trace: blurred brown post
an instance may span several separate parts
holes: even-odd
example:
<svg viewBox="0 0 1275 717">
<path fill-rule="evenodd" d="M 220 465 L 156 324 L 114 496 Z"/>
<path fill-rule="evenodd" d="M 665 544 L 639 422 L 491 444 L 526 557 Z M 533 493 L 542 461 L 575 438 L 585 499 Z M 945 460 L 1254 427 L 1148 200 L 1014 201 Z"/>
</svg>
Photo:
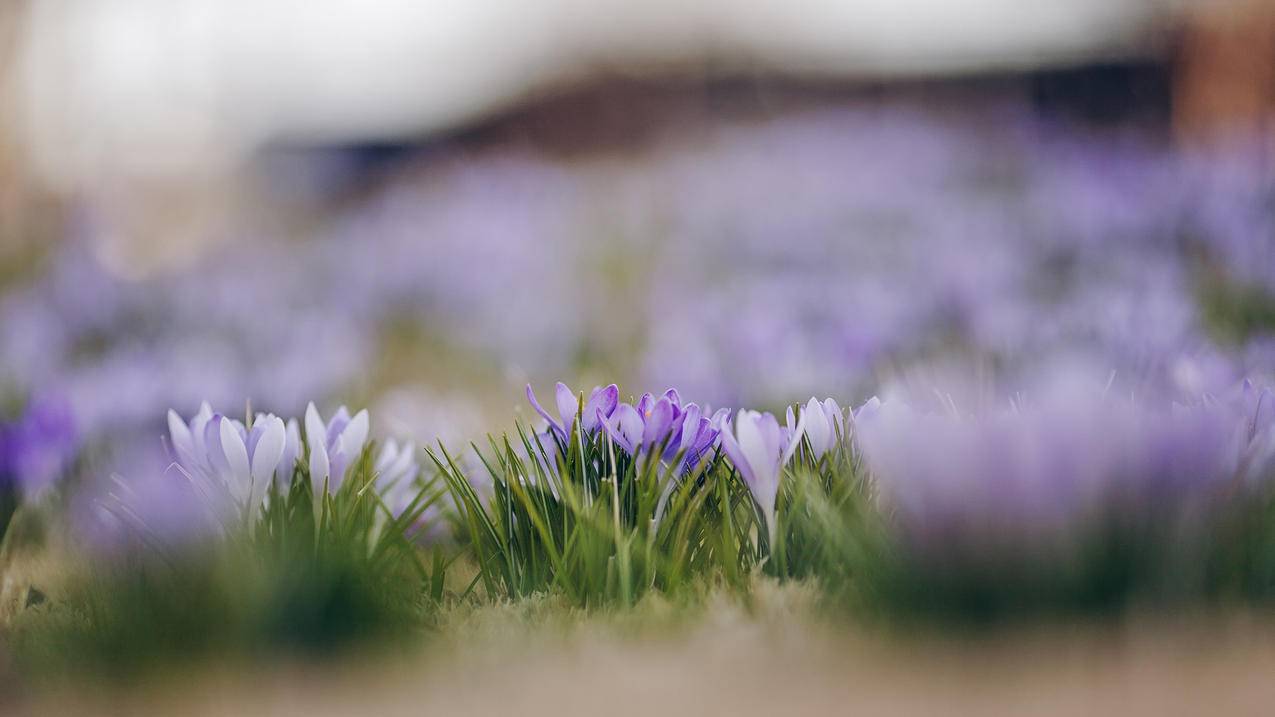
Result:
<svg viewBox="0 0 1275 717">
<path fill-rule="evenodd" d="M 1241 138 L 1267 140 L 1272 131 L 1272 113 L 1275 109 L 1275 0 L 1224 0 L 1195 4 L 1187 19 L 1175 83 L 1174 114 L 1175 133 L 1184 144 L 1211 145 Z"/>
</svg>

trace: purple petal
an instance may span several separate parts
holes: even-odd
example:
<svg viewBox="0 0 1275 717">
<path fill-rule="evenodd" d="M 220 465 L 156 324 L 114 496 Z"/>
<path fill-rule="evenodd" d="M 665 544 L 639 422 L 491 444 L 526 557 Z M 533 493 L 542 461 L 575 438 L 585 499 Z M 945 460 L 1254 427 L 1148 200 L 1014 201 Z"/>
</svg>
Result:
<svg viewBox="0 0 1275 717">
<path fill-rule="evenodd" d="M 618 387 L 615 383 L 603 388 L 595 389 L 591 396 L 583 412 L 584 421 L 583 430 L 592 431 L 598 427 L 597 415 L 600 414 L 605 417 L 609 417 L 615 410 L 618 403 Z"/>
<path fill-rule="evenodd" d="M 622 410 L 617 410 L 617 412 L 609 419 L 597 412 L 597 417 L 604 429 L 614 442 L 630 455 L 634 453 L 634 444 L 626 436 L 622 426 Z M 620 409 L 627 408 L 623 405 Z"/>
<path fill-rule="evenodd" d="M 549 426 L 558 436 L 564 440 L 566 439 L 566 432 L 563 426 L 544 409 L 538 401 L 530 384 L 526 385 L 526 395 L 529 402 L 535 411 L 548 422 Z"/>
<path fill-rule="evenodd" d="M 726 425 L 720 433 L 723 449 L 741 476 L 751 492 L 756 481 L 756 477 L 746 457 L 743 453 L 730 428 Z"/>
<path fill-rule="evenodd" d="M 636 406 L 636 410 L 644 417 L 649 415 L 655 401 L 654 397 L 649 393 L 644 393 L 640 398 Z"/>
<path fill-rule="evenodd" d="M 640 414 L 632 406 L 622 403 L 612 415 L 612 419 L 616 421 L 620 431 L 630 446 L 630 452 L 640 444 L 644 429 L 645 422 Z"/>
<path fill-rule="evenodd" d="M 652 448 L 663 442 L 668 438 L 674 416 L 671 402 L 666 398 L 660 398 L 646 418 L 642 442 L 645 447 Z"/>
<path fill-rule="evenodd" d="M 579 399 L 564 383 L 560 382 L 556 384 L 556 401 L 564 430 L 570 430 L 574 423 L 577 413 L 580 410 Z"/>
</svg>

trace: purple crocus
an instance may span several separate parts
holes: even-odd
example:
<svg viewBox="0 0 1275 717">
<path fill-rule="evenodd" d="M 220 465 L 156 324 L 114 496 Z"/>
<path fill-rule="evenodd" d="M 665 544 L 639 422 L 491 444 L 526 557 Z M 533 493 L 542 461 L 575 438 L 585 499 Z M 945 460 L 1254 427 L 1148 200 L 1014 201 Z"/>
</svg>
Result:
<svg viewBox="0 0 1275 717">
<path fill-rule="evenodd" d="M 1258 388 L 1247 378 L 1242 385 L 1238 402 L 1241 423 L 1239 443 L 1240 449 L 1240 467 L 1245 478 L 1261 478 L 1270 473 L 1275 463 L 1275 392 L 1268 387 Z"/>
<path fill-rule="evenodd" d="M 562 382 L 557 382 L 555 396 L 559 416 L 557 420 L 545 410 L 538 401 L 530 384 L 526 388 L 526 396 L 531 405 L 548 423 L 549 427 L 558 438 L 565 443 L 578 415 L 580 416 L 580 428 L 588 436 L 597 431 L 605 419 L 609 418 L 616 409 L 618 402 L 618 386 L 614 384 L 594 388 L 581 411 L 578 396 Z"/>
<path fill-rule="evenodd" d="M 773 414 L 741 409 L 737 414 L 733 433 L 727 420 L 721 422 L 721 436 L 723 448 L 739 472 L 762 512 L 765 520 L 770 546 L 773 551 L 776 532 L 775 507 L 782 470 L 800 443 L 804 429 L 804 417 L 790 430 L 782 429 Z"/>
<path fill-rule="evenodd" d="M 856 441 L 899 533 L 917 555 L 945 564 L 966 561 L 1035 560 L 1049 551 L 1062 556 L 1083 548 L 1085 535 L 1108 520 L 1141 521 L 1197 516 L 1240 488 L 1244 479 L 1264 476 L 1263 422 L 1275 419 L 1264 414 L 1262 392 L 1252 389 L 1238 411 L 1228 402 L 1209 399 L 1182 406 L 1103 389 L 1103 382 L 1050 377 L 1010 401 L 958 409 L 957 403 L 936 411 L 912 407 L 905 398 L 895 398 L 860 411 L 855 420 Z"/>
<path fill-rule="evenodd" d="M 655 449 L 662 447 L 660 458 L 668 463 L 681 455 L 680 465 L 691 467 L 717 442 L 719 431 L 716 426 L 728 413 L 723 409 L 711 418 L 703 415 L 703 410 L 695 403 L 682 404 L 677 389 L 670 389 L 658 398 L 649 393 L 644 394 L 635 405 L 620 403 L 609 417 L 597 416 L 616 445 L 632 456 L 646 455 Z"/>
<path fill-rule="evenodd" d="M 70 407 L 61 399 L 47 396 L 33 399 L 17 422 L 7 425 L 0 424 L 0 481 L 12 480 L 15 487 L 29 500 L 43 494 L 67 471 L 79 447 L 79 436 Z"/>
</svg>

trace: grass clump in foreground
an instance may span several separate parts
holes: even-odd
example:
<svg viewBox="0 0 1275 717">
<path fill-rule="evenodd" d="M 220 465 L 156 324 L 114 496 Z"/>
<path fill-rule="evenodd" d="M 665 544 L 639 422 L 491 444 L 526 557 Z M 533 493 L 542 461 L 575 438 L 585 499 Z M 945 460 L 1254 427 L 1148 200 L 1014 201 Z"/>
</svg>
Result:
<svg viewBox="0 0 1275 717">
<path fill-rule="evenodd" d="M 129 521 L 134 544 L 94 564 L 72 559 L 73 569 L 46 601 L 15 614 L 6 633 L 17 669 L 34 674 L 81 669 L 120 678 L 177 661 L 291 654 L 322 656 L 336 648 L 401 641 L 408 645 L 427 628 L 442 596 L 449 559 L 441 549 L 422 550 L 411 539 L 421 515 L 438 495 L 423 487 L 408 509 L 391 516 L 374 489 L 370 445 L 337 492 L 314 498 L 305 462 L 297 462 L 294 478 L 287 487 L 271 486 L 268 504 L 251 525 L 219 528 L 215 537 L 176 543 L 153 533 L 130 512 L 127 500 L 115 504 L 123 519 Z"/>
</svg>

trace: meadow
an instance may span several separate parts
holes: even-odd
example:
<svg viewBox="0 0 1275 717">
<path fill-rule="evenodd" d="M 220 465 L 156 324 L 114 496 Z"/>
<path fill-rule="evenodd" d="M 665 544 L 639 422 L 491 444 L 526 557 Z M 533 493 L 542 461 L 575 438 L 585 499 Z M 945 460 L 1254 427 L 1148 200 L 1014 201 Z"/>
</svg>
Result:
<svg viewBox="0 0 1275 717">
<path fill-rule="evenodd" d="M 326 212 L 299 224 L 241 215 L 233 232 L 188 262 L 153 273 L 123 270 L 101 249 L 110 219 L 79 206 L 65 240 L 8 254 L 0 278 L 0 536 L 0 689 L 17 711 L 114 704 L 118 713 L 167 712 L 211 694 L 300 711 L 348 713 L 354 692 L 389 712 L 410 705 L 481 712 L 503 699 L 590 709 L 624 689 L 618 713 L 652 708 L 651 682 L 693 712 L 707 690 L 743 713 L 769 705 L 896 704 L 919 675 L 953 708 L 976 711 L 1003 673 L 1038 689 L 1091 677 L 1086 658 L 1114 675 L 1095 700 L 1180 707 L 1181 673 L 1232 696 L 1260 693 L 1275 580 L 1275 186 L 1255 152 L 1190 153 L 1144 133 L 1082 131 L 1000 106 L 943 116 L 906 104 L 828 108 L 715 127 L 696 143 L 665 137 L 623 161 L 569 159 L 528 150 L 436 151 L 368 179 L 353 157 L 329 157 L 297 174 L 266 175 L 293 213 Z M 933 704 L 920 693 L 903 700 L 919 713 Z M 563 686 L 577 672 L 589 690 Z"/>
</svg>

